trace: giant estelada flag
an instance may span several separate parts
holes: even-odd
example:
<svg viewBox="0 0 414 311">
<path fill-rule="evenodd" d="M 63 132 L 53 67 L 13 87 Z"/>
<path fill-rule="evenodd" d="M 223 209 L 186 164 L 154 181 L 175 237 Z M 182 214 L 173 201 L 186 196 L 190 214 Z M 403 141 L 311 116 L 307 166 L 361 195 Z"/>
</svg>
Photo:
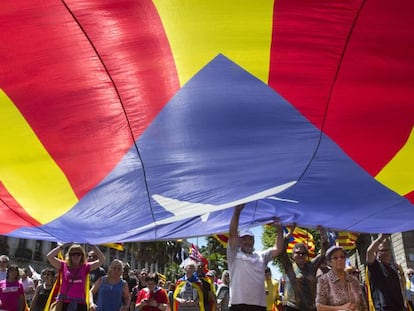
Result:
<svg viewBox="0 0 414 311">
<path fill-rule="evenodd" d="M 241 228 L 267 223 L 276 215 L 284 223 L 294 222 L 303 227 L 324 226 L 331 229 L 358 232 L 400 232 L 414 229 L 414 1 L 354 0 L 347 1 L 319 0 L 236 1 L 214 0 L 105 0 L 24 1 L 2 0 L 0 7 L 0 234 L 25 238 L 96 243 L 169 239 L 226 232 L 235 204 L 248 203 L 240 218 Z"/>
</svg>

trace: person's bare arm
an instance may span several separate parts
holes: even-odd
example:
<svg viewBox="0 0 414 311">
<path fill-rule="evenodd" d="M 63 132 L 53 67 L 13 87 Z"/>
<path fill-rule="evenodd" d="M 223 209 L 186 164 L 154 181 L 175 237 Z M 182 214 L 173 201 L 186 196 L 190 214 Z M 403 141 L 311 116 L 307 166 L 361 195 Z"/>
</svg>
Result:
<svg viewBox="0 0 414 311">
<path fill-rule="evenodd" d="M 272 249 L 272 253 L 273 257 L 275 257 L 279 255 L 284 249 L 284 236 L 282 224 L 278 218 L 275 218 L 274 221 L 274 225 L 276 229 L 277 232 L 276 233 L 277 235 L 275 240 L 274 245 Z"/>
<path fill-rule="evenodd" d="M 50 264 L 58 271 L 60 270 L 61 266 L 61 261 L 56 257 L 61 250 L 63 252 L 66 247 L 72 244 L 73 243 L 66 243 L 62 245 L 59 245 L 53 249 L 47 254 L 47 258 Z"/>
<path fill-rule="evenodd" d="M 242 204 L 235 207 L 234 206 L 234 211 L 233 215 L 231 219 L 229 230 L 229 238 L 228 242 L 231 248 L 237 247 L 238 241 L 238 227 L 240 215 L 242 210 L 245 206 L 246 205 Z"/>
<path fill-rule="evenodd" d="M 31 305 L 31 309 L 35 310 L 33 311 L 38 311 L 34 309 L 36 308 L 35 307 L 38 299 L 39 292 L 41 287 L 43 287 L 43 285 L 41 284 L 39 285 L 38 285 L 32 298 Z"/>
<path fill-rule="evenodd" d="M 125 281 L 123 288 L 123 307 L 121 309 L 123 308 L 124 311 L 128 310 L 131 304 L 131 296 L 129 290 L 128 284 Z M 135 305 L 135 302 L 132 303 Z"/>
</svg>

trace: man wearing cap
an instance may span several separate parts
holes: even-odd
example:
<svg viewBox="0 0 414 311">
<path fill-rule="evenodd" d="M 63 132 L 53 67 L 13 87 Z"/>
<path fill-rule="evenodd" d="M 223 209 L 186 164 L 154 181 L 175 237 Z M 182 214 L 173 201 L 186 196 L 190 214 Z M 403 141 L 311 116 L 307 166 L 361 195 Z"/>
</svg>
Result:
<svg viewBox="0 0 414 311">
<path fill-rule="evenodd" d="M 231 277 L 230 288 L 230 311 L 266 311 L 266 300 L 264 284 L 264 271 L 268 263 L 276 257 L 281 251 L 283 247 L 283 236 L 282 227 L 279 221 L 275 223 L 278 232 L 277 239 L 273 247 L 261 252 L 254 251 L 254 234 L 250 231 L 243 231 L 238 234 L 238 227 L 240 215 L 245 204 L 236 206 L 230 223 L 229 236 L 227 251 L 227 259 Z"/>
<path fill-rule="evenodd" d="M 286 277 L 284 289 L 283 309 L 287 311 L 294 311 L 298 310 L 305 311 L 312 311 L 316 310 L 315 303 L 317 278 L 316 277 L 317 271 L 321 264 L 325 259 L 325 254 L 328 247 L 327 236 L 325 231 L 322 227 L 318 227 L 320 231 L 321 241 L 321 253 L 310 261 L 308 259 L 308 249 L 304 243 L 296 243 L 293 248 L 292 253 L 292 258 L 289 257 L 286 251 L 291 236 L 296 226 L 292 225 L 289 233 L 286 237 L 284 243 L 284 250 L 279 257 L 287 277 Z"/>
<path fill-rule="evenodd" d="M 389 239 L 390 235 L 388 234 L 380 234 L 377 239 L 373 241 L 367 250 L 366 257 L 366 264 L 368 268 L 368 272 L 371 294 L 375 310 L 383 311 L 406 310 L 406 306 L 404 305 L 403 290 L 405 287 L 405 281 L 403 281 L 404 274 L 400 268 L 394 263 L 392 263 L 392 256 L 391 247 Z"/>
</svg>

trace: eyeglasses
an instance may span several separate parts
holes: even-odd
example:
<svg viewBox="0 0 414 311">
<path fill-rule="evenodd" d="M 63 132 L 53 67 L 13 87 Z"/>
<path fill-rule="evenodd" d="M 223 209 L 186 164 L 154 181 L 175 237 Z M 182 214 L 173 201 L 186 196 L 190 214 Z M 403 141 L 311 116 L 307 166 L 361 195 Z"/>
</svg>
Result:
<svg viewBox="0 0 414 311">
<path fill-rule="evenodd" d="M 73 252 L 75 253 L 70 253 L 70 256 L 82 256 L 82 253 L 78 252 L 80 253 L 77 252 Z"/>
<path fill-rule="evenodd" d="M 338 256 L 336 257 L 331 257 L 331 260 L 335 260 L 344 259 L 347 257 L 343 256 Z"/>
</svg>

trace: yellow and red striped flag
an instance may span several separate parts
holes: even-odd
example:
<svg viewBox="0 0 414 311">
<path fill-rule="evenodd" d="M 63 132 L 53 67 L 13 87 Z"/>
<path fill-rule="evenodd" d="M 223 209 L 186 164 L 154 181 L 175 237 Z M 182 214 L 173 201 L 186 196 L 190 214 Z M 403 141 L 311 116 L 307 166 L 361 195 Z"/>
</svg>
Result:
<svg viewBox="0 0 414 311">
<path fill-rule="evenodd" d="M 356 241 L 358 237 L 358 234 L 356 233 L 345 231 L 339 231 L 338 233 L 337 231 L 336 245 L 340 246 L 345 250 L 351 250 L 355 248 L 356 246 Z"/>
<path fill-rule="evenodd" d="M 306 245 L 308 249 L 309 255 L 309 257 L 315 257 L 315 244 L 313 236 L 309 231 L 303 228 L 297 227 L 296 227 L 293 232 L 290 238 L 289 243 L 287 247 L 287 253 L 292 253 L 294 245 L 298 243 L 302 243 Z M 284 228 L 284 232 L 288 232 L 288 228 Z"/>
<path fill-rule="evenodd" d="M 221 234 L 214 234 L 213 237 L 220 242 L 220 243 L 223 247 L 227 247 L 229 236 L 229 234 L 228 233 L 225 233 Z"/>
</svg>

